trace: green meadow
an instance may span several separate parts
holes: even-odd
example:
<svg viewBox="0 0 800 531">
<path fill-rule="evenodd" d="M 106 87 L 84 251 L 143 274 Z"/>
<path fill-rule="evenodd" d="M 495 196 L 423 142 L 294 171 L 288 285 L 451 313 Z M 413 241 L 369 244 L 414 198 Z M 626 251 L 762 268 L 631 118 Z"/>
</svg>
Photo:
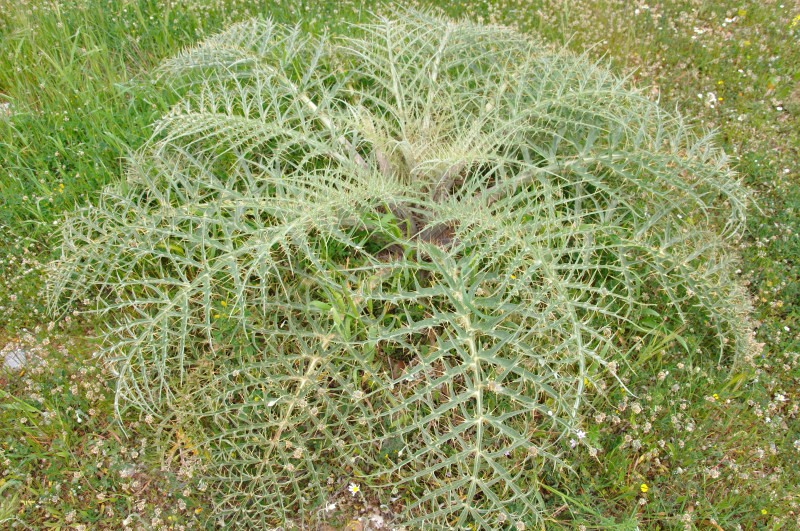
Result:
<svg viewBox="0 0 800 531">
<path fill-rule="evenodd" d="M 655 317 L 647 312 L 634 314 L 632 328 L 618 337 L 625 356 L 615 362 L 614 377 L 599 373 L 588 379 L 578 436 L 561 440 L 557 457 L 569 466 L 542 466 L 538 474 L 541 513 L 536 520 L 514 520 L 513 515 L 491 517 L 512 529 L 800 529 L 800 125 L 800 2 L 665 0 L 646 3 L 619 0 L 533 1 L 475 1 L 413 2 L 415 8 L 455 19 L 509 27 L 615 73 L 665 110 L 679 113 L 698 136 L 711 132 L 749 193 L 745 227 L 727 242 L 736 260 L 733 273 L 749 299 L 750 349 L 738 357 L 722 355 L 709 339 L 701 307 L 688 305 L 686 324 L 666 332 L 654 324 L 644 333 L 634 325 Z M 390 11 L 390 2 L 204 0 L 0 1 L 0 363 L 0 529 L 210 529 L 236 526 L 218 515 L 213 479 L 189 429 L 154 416 L 118 398 L 118 374 L 102 353 L 101 334 L 112 326 L 113 316 L 91 311 L 93 300 L 73 300 L 67 307 L 48 304 L 48 281 L 61 254 L 62 228 L 73 211 L 96 204 L 104 188 L 126 179 L 129 158 L 152 140 L 155 122 L 183 97 L 154 74 L 165 60 L 236 23 L 258 17 L 301 28 L 310 34 L 348 35 L 353 25 Z M 356 465 L 330 469 L 323 488 L 328 497 L 309 514 L 274 516 L 287 529 L 399 529 L 399 517 L 417 498 L 367 479 Z M 482 527 L 456 518 L 461 529 Z"/>
</svg>

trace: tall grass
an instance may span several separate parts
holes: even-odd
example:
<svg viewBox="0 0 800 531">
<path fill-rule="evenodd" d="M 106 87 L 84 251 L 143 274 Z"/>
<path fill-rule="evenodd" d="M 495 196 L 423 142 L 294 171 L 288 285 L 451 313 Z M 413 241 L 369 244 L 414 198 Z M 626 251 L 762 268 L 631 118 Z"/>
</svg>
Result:
<svg viewBox="0 0 800 531">
<path fill-rule="evenodd" d="M 175 97 L 152 84 L 149 73 L 156 64 L 209 32 L 213 32 L 234 21 L 267 12 L 277 20 L 298 20 L 298 6 L 272 2 L 259 5 L 224 0 L 203 2 L 138 0 L 23 2 L 0 1 L 0 103 L 6 104 L 0 116 L 0 166 L 4 171 L 0 184 L 0 225 L 9 239 L 22 235 L 46 239 L 63 212 L 92 198 L 104 185 L 120 179 L 124 158 L 150 136 L 149 124 L 167 109 Z M 348 3 L 337 17 L 330 14 L 337 6 L 327 4 L 318 6 L 306 20 L 308 27 L 323 22 L 332 27 L 358 16 L 359 8 Z"/>
</svg>

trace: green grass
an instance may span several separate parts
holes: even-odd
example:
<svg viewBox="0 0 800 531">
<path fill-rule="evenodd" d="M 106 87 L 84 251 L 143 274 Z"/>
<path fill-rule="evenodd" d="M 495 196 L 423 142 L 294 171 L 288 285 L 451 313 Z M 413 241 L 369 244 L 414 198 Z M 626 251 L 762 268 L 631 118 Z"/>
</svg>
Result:
<svg viewBox="0 0 800 531">
<path fill-rule="evenodd" d="M 0 160 L 5 174 L 0 183 L 0 225 L 15 234 L 34 234 L 44 238 L 63 211 L 83 202 L 121 174 L 123 156 L 140 145 L 150 134 L 150 125 L 169 106 L 170 96 L 154 88 L 148 75 L 155 65 L 178 50 L 236 20 L 267 14 L 280 21 L 305 22 L 308 27 L 334 17 L 331 5 L 317 10 L 314 18 L 302 16 L 302 9 L 283 7 L 278 1 L 270 6 L 230 1 L 165 3 L 149 0 L 96 2 L 85 0 L 50 2 L 22 7 L 13 1 L 3 0 L 0 4 L 0 66 L 0 101 L 10 104 L 12 119 L 0 118 Z M 349 6 L 349 17 L 357 16 L 361 9 Z"/>
<path fill-rule="evenodd" d="M 636 8 L 628 2 L 582 0 L 577 2 L 520 2 L 447 3 L 446 13 L 510 24 L 581 51 L 591 44 L 590 57 L 606 57 L 617 71 L 628 73 L 666 106 L 697 117 L 697 125 L 714 128 L 753 192 L 759 208 L 751 208 L 747 235 L 740 243 L 741 277 L 753 297 L 763 355 L 734 368 L 716 365 L 716 355 L 679 356 L 677 338 L 644 337 L 640 355 L 619 370 L 636 398 L 614 388 L 586 414 L 586 438 L 572 450 L 577 474 L 553 471 L 544 480 L 561 494 L 547 494 L 552 525 L 596 527 L 734 529 L 793 529 L 800 525 L 799 422 L 800 239 L 800 24 L 792 25 L 800 9 L 795 3 L 663 1 Z M 117 529 L 130 514 L 130 528 L 175 524 L 193 528 L 211 521 L 197 475 L 193 474 L 191 444 L 184 434 L 170 434 L 173 459 L 163 471 L 148 450 L 133 459 L 130 452 L 155 435 L 145 420 L 126 413 L 121 424 L 113 415 L 113 381 L 91 356 L 95 347 L 84 340 L 93 325 L 74 317 L 51 324 L 41 295 L 43 274 L 57 242 L 51 236 L 63 212 L 94 197 L 102 185 L 119 178 L 125 154 L 149 138 L 148 124 L 170 103 L 172 95 L 156 91 L 145 74 L 164 57 L 235 20 L 259 13 L 321 29 L 330 21 L 357 20 L 365 10 L 359 2 L 290 8 L 285 1 L 266 7 L 247 2 L 176 2 L 165 13 L 156 2 L 62 2 L 22 4 L 0 0 L 0 102 L 11 103 L 11 117 L 0 115 L 0 326 L 4 343 L 23 340 L 48 362 L 39 369 L 5 372 L 0 389 L 0 524 L 38 529 L 52 524 Z M 376 492 L 353 498 L 344 493 L 330 523 L 343 526 Z M 135 478 L 119 475 L 136 463 Z M 91 418 L 77 424 L 76 408 Z M 335 478 L 346 486 L 352 478 Z"/>
</svg>

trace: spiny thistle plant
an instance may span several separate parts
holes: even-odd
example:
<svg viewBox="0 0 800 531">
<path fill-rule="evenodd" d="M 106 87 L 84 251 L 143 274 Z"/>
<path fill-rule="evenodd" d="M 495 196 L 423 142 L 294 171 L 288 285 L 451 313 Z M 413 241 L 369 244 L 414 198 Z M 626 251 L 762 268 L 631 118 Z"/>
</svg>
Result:
<svg viewBox="0 0 800 531">
<path fill-rule="evenodd" d="M 107 323 L 106 353 L 118 374 L 118 407 L 133 406 L 177 429 L 196 453 L 218 502 L 217 515 L 234 524 L 258 529 L 313 515 L 351 480 L 383 502 L 400 499 L 398 523 L 427 528 L 473 527 L 493 530 L 520 522 L 539 525 L 545 517 L 542 479 L 549 467 L 569 467 L 564 441 L 579 432 L 584 394 L 616 379 L 616 367 L 630 356 L 638 338 L 674 337 L 688 325 L 709 333 L 726 360 L 749 349 L 745 297 L 735 283 L 725 242 L 742 228 L 746 196 L 721 149 L 603 67 L 544 46 L 507 28 L 455 22 L 414 11 L 354 27 L 351 37 L 316 37 L 263 20 L 244 22 L 165 62 L 159 79 L 183 95 L 179 104 L 156 124 L 153 140 L 129 161 L 127 180 L 105 190 L 96 205 L 72 213 L 63 228 L 63 256 L 53 267 L 51 298 L 56 309 L 89 299 Z"/>
</svg>

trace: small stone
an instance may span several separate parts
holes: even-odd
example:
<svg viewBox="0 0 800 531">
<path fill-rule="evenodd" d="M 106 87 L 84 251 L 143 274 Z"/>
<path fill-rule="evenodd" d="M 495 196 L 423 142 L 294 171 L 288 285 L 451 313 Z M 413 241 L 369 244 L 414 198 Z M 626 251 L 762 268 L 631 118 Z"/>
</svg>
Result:
<svg viewBox="0 0 800 531">
<path fill-rule="evenodd" d="M 20 369 L 28 365 L 35 360 L 36 356 L 32 355 L 21 349 L 18 348 L 5 353 L 4 362 L 4 367 L 13 370 Z"/>
</svg>

